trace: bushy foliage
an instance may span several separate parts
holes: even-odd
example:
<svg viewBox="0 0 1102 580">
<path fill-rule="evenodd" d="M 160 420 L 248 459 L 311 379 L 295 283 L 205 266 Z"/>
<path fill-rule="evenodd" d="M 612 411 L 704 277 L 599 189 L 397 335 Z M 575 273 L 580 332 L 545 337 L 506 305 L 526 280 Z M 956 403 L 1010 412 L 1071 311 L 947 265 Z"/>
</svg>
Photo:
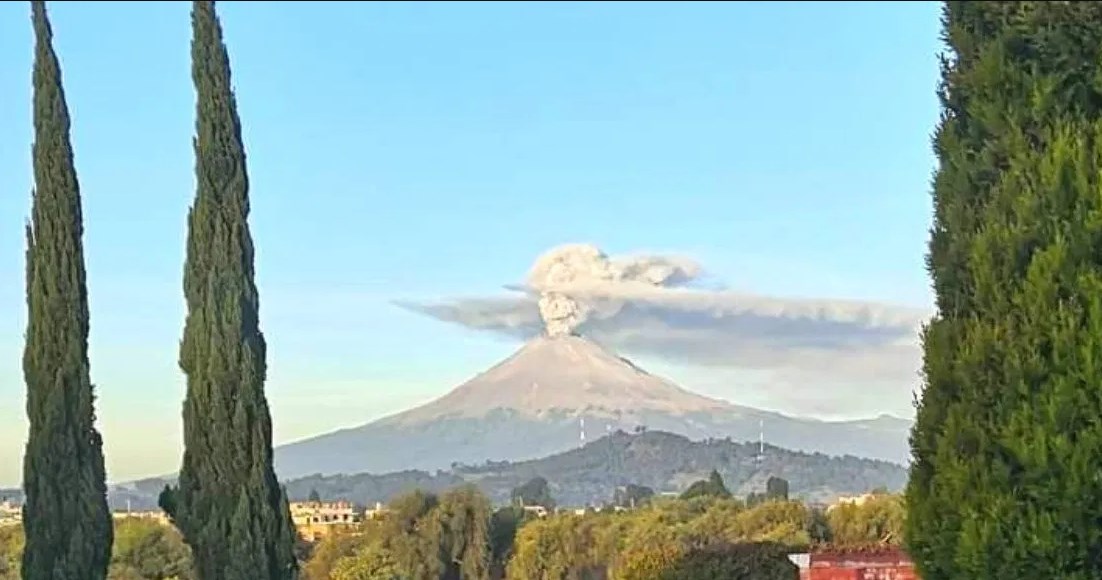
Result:
<svg viewBox="0 0 1102 580">
<path fill-rule="evenodd" d="M 731 580 L 797 580 L 799 576 L 798 568 L 786 558 L 790 550 L 784 545 L 764 543 L 744 543 L 742 544 L 721 544 L 695 549 L 686 550 L 682 556 L 674 561 L 653 578 L 660 580 L 716 579 Z"/>
<path fill-rule="evenodd" d="M 494 536 L 492 513 L 488 500 L 472 487 L 456 489 L 441 496 L 415 491 L 390 503 L 389 510 L 377 518 L 368 520 L 354 533 L 331 535 L 320 543 L 313 558 L 304 568 L 306 580 L 388 580 L 392 578 L 415 578 L 427 580 L 488 580 L 491 576 L 494 552 L 491 543 Z"/>
<path fill-rule="evenodd" d="M 22 527 L 17 525 L 0 526 L 0 580 L 19 580 L 21 576 L 21 561 L 25 543 L 25 539 Z"/>
<path fill-rule="evenodd" d="M 610 578 L 620 580 L 655 580 L 663 578 L 693 578 L 675 575 L 682 570 L 749 570 L 755 567 L 754 548 L 733 547 L 749 544 L 783 547 L 788 550 L 805 549 L 809 544 L 810 511 L 798 502 L 769 502 L 750 509 L 737 500 L 708 497 L 699 497 L 688 500 L 658 500 L 648 507 L 626 512 L 603 512 L 581 516 L 566 514 L 528 523 L 518 532 L 513 555 L 508 567 L 508 578 L 522 580 L 579 580 L 593 578 Z M 785 559 L 785 571 L 795 570 Z"/>
<path fill-rule="evenodd" d="M 858 546 L 872 544 L 898 545 L 902 542 L 905 513 L 902 497 L 897 495 L 877 495 L 862 503 L 842 503 L 831 508 L 826 516 L 831 534 L 831 539 L 834 544 L 844 546 Z"/>
<path fill-rule="evenodd" d="M 114 539 L 107 580 L 194 580 L 193 562 L 190 550 L 175 529 L 152 520 L 125 518 L 115 522 L 113 534 Z M 19 564 L 24 546 L 23 529 L 18 525 L 0 526 L 0 580 L 16 580 L 21 578 Z"/>
<path fill-rule="evenodd" d="M 1102 96 L 1102 8 L 1099 2 L 946 2 L 943 13 L 943 35 L 949 50 L 943 61 L 940 95 L 942 112 L 934 143 L 939 165 L 933 184 L 934 218 L 928 257 L 938 312 L 923 333 L 925 385 L 911 439 L 913 459 L 907 494 L 907 548 L 925 580 L 1000 578 L 1097 579 L 1102 549 L 1102 478 L 1098 478 L 1098 459 L 1102 454 L 1102 367 L 1096 360 L 1102 347 Z"/>
<path fill-rule="evenodd" d="M 681 499 L 691 499 L 701 497 L 730 498 L 731 494 L 718 471 L 712 469 L 708 479 L 695 482 L 681 495 Z"/>
<path fill-rule="evenodd" d="M 549 482 L 544 477 L 537 476 L 519 486 L 512 491 L 511 498 L 514 503 L 523 506 L 540 506 L 550 510 L 555 508 L 555 502 L 551 494 Z"/>
<path fill-rule="evenodd" d="M 35 42 L 33 76 L 33 112 L 34 140 L 32 155 L 34 186 L 30 221 L 26 228 L 26 278 L 27 324 L 22 363 L 27 396 L 26 409 L 29 426 L 23 469 L 25 548 L 22 555 L 21 575 L 34 580 L 104 580 L 110 557 L 112 527 L 107 502 L 102 438 L 95 426 L 94 397 L 88 352 L 90 322 L 84 260 L 82 205 L 70 137 L 70 119 L 58 60 L 53 48 L 52 31 L 43 1 L 31 2 Z"/>
</svg>

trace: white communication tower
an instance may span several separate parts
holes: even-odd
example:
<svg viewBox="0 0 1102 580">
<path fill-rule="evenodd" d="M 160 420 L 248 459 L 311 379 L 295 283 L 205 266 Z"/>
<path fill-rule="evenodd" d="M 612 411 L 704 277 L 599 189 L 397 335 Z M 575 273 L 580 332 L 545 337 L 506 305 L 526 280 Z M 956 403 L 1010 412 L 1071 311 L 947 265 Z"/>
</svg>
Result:
<svg viewBox="0 0 1102 580">
<path fill-rule="evenodd" d="M 579 417 L 580 436 L 580 440 L 579 447 L 584 447 L 586 441 L 585 426 L 584 417 Z"/>
</svg>

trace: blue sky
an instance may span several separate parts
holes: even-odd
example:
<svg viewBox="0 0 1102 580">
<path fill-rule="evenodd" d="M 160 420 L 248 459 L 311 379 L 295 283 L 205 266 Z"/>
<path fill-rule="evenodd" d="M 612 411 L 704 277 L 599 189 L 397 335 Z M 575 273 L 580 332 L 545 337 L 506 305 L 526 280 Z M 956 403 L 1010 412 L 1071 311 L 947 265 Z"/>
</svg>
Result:
<svg viewBox="0 0 1102 580">
<path fill-rule="evenodd" d="M 513 351 L 517 344 L 397 308 L 391 302 L 489 294 L 522 279 L 536 256 L 561 243 L 590 242 L 611 253 L 658 251 L 689 255 L 730 288 L 775 296 L 861 299 L 927 308 L 931 301 L 923 261 L 930 210 L 928 187 L 933 161 L 928 139 L 937 117 L 938 3 L 429 3 L 219 3 L 248 150 L 263 327 L 269 341 L 269 389 L 277 443 L 362 422 L 433 398 Z M 111 480 L 169 471 L 178 466 L 183 379 L 175 364 L 183 313 L 181 282 L 186 212 L 193 193 L 192 146 L 194 99 L 189 73 L 189 2 L 117 3 L 51 3 L 51 16 L 73 123 L 75 155 L 83 195 L 92 319 L 92 369 Z M 26 2 L 0 3 L 0 295 L 0 472 L 0 485 L 18 482 L 25 430 L 20 357 L 25 316 L 23 293 L 23 224 L 29 209 L 31 30 Z M 773 395 L 767 380 L 737 385 L 704 371 L 653 363 L 690 388 L 746 404 L 810 413 Z"/>
</svg>

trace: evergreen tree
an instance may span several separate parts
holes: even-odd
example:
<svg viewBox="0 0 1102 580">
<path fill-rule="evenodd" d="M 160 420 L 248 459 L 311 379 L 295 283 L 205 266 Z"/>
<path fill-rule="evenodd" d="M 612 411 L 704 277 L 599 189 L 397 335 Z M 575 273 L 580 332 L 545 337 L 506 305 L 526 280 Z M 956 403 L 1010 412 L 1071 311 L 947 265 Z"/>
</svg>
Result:
<svg viewBox="0 0 1102 580">
<path fill-rule="evenodd" d="M 701 497 L 707 497 L 723 499 L 731 498 L 731 494 L 725 485 L 721 475 L 715 470 L 711 470 L 708 480 L 700 480 L 693 483 L 680 497 L 685 500 Z"/>
<path fill-rule="evenodd" d="M 89 316 L 82 242 L 83 231 L 81 202 L 70 139 L 70 120 L 44 1 L 31 2 L 36 43 L 33 76 L 33 104 L 34 126 L 33 163 L 34 183 L 31 222 L 27 227 L 27 292 L 28 320 L 23 365 L 27 390 L 28 438 L 24 462 L 24 522 L 26 545 L 22 560 L 22 578 L 30 580 L 102 580 L 109 564 L 113 530 L 106 499 L 105 471 L 101 437 L 95 427 L 94 398 L 87 351 Z"/>
<path fill-rule="evenodd" d="M 270 414 L 263 390 L 266 372 L 266 344 L 258 324 L 258 297 L 254 279 L 254 249 L 247 221 L 249 210 L 248 185 L 240 123 L 230 80 L 230 69 L 220 27 L 212 1 L 196 1 L 193 5 L 192 74 L 198 96 L 195 144 L 197 193 L 189 214 L 184 287 L 188 311 L 180 351 L 180 365 L 187 377 L 187 394 L 183 411 L 185 451 L 177 489 L 167 489 L 160 500 L 194 552 L 198 576 L 203 580 L 289 579 L 297 576 L 293 533 L 284 490 L 280 488 L 273 469 Z"/>
<path fill-rule="evenodd" d="M 522 506 L 539 506 L 544 508 L 549 511 L 555 509 L 555 502 L 550 492 L 550 486 L 548 480 L 538 475 L 512 491 L 511 496 L 513 503 Z"/>
<path fill-rule="evenodd" d="M 907 492 L 906 543 L 925 580 L 997 578 L 1100 578 L 1102 558 L 1102 479 L 1097 476 L 1102 450 L 1102 278 L 1102 16 L 1102 2 L 946 2 L 943 13 L 943 33 L 950 52 L 942 62 L 941 121 L 933 140 L 939 164 L 933 183 L 935 216 L 928 257 L 938 311 L 923 333 L 925 385 L 911 438 L 913 461 Z"/>
</svg>

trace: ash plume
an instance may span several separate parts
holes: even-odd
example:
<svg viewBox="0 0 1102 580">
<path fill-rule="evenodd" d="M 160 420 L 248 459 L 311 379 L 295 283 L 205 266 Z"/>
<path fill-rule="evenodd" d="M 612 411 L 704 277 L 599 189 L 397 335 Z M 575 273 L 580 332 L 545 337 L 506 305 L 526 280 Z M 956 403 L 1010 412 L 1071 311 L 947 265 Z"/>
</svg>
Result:
<svg viewBox="0 0 1102 580">
<path fill-rule="evenodd" d="M 702 266 L 688 258 L 657 255 L 610 257 L 592 245 L 574 244 L 551 249 L 536 260 L 523 284 L 505 287 L 522 295 L 454 299 L 428 303 L 399 303 L 407 309 L 476 330 L 526 339 L 543 334 L 553 337 L 569 334 L 582 335 L 624 354 L 653 356 L 674 364 L 768 372 L 796 390 L 830 382 L 863 391 L 870 386 L 879 391 L 895 389 L 906 399 L 917 384 L 920 364 L 919 329 L 931 314 L 930 310 L 851 300 L 781 298 L 701 287 Z"/>
<path fill-rule="evenodd" d="M 586 244 L 571 244 L 552 249 L 537 259 L 527 276 L 527 288 L 538 294 L 538 308 L 547 335 L 553 337 L 572 334 L 585 323 L 591 313 L 598 305 L 598 301 L 575 298 L 575 294 L 588 294 L 590 298 L 597 298 L 603 289 L 611 287 L 628 287 L 633 285 L 655 287 L 673 286 L 693 279 L 701 269 L 693 261 L 657 256 L 635 256 L 611 259 L 594 246 Z M 614 303 L 611 308 L 616 309 L 620 306 Z"/>
</svg>

